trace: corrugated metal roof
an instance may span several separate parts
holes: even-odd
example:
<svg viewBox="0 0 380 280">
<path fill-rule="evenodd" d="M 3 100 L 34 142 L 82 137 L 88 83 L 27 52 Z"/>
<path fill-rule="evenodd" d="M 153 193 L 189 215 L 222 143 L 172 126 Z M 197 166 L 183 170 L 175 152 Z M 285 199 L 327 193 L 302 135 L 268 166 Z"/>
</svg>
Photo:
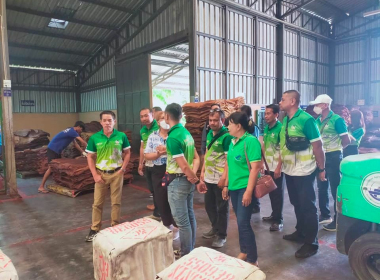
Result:
<svg viewBox="0 0 380 280">
<path fill-rule="evenodd" d="M 17 57 L 17 64 L 32 65 L 36 66 L 42 64 L 36 60 L 56 61 L 63 61 L 70 64 L 83 65 L 96 50 L 101 46 L 100 42 L 105 42 L 116 33 L 113 30 L 90 26 L 92 23 L 104 25 L 117 29 L 124 23 L 130 14 L 119 10 L 109 8 L 79 0 L 7 0 L 7 18 L 9 42 L 24 45 L 28 45 L 40 47 L 76 51 L 83 53 L 88 53 L 89 56 L 71 54 L 48 51 L 36 50 L 10 46 L 9 50 L 11 58 L 11 64 Z M 47 27 L 51 19 L 38 13 L 61 14 L 66 9 L 74 10 L 73 19 L 84 21 L 90 24 L 79 24 L 70 21 L 65 30 Z M 122 7 L 132 11 L 144 1 L 142 0 L 102 0 L 102 2 Z M 54 37 L 44 36 L 40 34 L 34 34 L 33 31 L 41 32 L 48 32 L 57 35 L 68 36 L 98 41 L 98 43 L 93 43 Z M 24 9 L 26 9 L 34 11 L 30 13 Z M 22 63 L 23 59 L 29 59 Z"/>
<path fill-rule="evenodd" d="M 343 20 L 349 16 L 355 14 L 378 4 L 378 0 L 315 0 L 306 5 L 301 8 L 304 12 L 308 12 L 312 14 L 333 22 Z M 299 0 L 289 0 L 283 2 L 293 3 L 291 4 L 301 5 L 303 1 Z"/>
</svg>

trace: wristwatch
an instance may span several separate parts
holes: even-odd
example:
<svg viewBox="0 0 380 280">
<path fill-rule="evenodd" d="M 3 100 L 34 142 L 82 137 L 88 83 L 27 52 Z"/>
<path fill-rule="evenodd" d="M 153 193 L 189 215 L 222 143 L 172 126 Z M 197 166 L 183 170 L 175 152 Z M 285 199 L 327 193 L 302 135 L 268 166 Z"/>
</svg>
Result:
<svg viewBox="0 0 380 280">
<path fill-rule="evenodd" d="M 194 184 L 199 184 L 200 182 L 199 178 L 198 181 Z"/>
<path fill-rule="evenodd" d="M 318 172 L 321 173 L 325 171 L 325 168 L 322 169 L 318 168 Z"/>
<path fill-rule="evenodd" d="M 126 171 L 126 169 L 121 169 L 123 172 L 124 174 Z"/>
</svg>

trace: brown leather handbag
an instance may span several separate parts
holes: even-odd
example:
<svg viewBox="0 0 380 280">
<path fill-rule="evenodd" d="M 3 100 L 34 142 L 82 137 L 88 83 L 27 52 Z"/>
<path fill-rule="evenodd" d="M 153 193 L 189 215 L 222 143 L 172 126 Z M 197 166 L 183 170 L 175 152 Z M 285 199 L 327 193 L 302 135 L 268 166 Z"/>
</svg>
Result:
<svg viewBox="0 0 380 280">
<path fill-rule="evenodd" d="M 276 189 L 277 189 L 277 187 L 272 177 L 269 172 L 269 167 L 266 160 L 265 156 L 262 150 L 261 149 L 261 154 L 264 161 L 266 167 L 265 174 L 259 178 L 258 178 L 254 192 L 255 197 L 260 198 L 264 197 L 266 195 Z M 246 150 L 246 146 L 244 146 L 244 150 L 246 159 L 248 165 L 249 171 L 251 171 L 251 167 L 247 154 Z"/>
</svg>

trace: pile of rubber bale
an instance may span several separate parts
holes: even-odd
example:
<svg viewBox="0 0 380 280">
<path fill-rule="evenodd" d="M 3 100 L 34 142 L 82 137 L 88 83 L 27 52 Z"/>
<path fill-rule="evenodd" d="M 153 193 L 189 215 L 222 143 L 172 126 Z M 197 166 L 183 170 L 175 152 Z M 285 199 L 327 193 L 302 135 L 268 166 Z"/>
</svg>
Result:
<svg viewBox="0 0 380 280">
<path fill-rule="evenodd" d="M 200 153 L 201 145 L 202 131 L 207 120 L 209 116 L 210 110 L 212 104 L 220 104 L 221 108 L 225 113 L 227 118 L 231 113 L 233 113 L 245 103 L 243 97 L 233 98 L 235 99 L 223 100 L 210 100 L 205 102 L 193 103 L 188 103 L 183 106 L 183 111 L 185 115 L 186 123 L 185 127 L 189 130 L 194 139 L 196 148 L 199 154 Z"/>
<path fill-rule="evenodd" d="M 82 157 L 82 158 L 71 159 L 67 158 L 56 159 L 51 161 L 50 165 L 54 181 L 59 185 L 70 189 L 79 191 L 87 189 L 93 186 L 95 182 L 88 166 L 87 159 Z M 124 183 L 131 183 L 133 179 L 132 171 L 133 167 L 133 163 L 129 163 L 126 171 L 124 174 Z"/>
<path fill-rule="evenodd" d="M 49 138 L 50 134 L 42 130 L 36 129 L 26 129 L 22 130 L 14 131 L 15 148 L 15 152 L 16 170 L 19 172 L 29 172 L 33 173 L 44 174 L 48 168 L 47 151 L 47 146 L 49 143 Z"/>
<path fill-rule="evenodd" d="M 84 141 L 88 142 L 89 138 L 95 133 L 101 130 L 102 128 L 101 124 L 97 121 L 93 121 L 89 123 L 85 123 L 85 132 L 82 132 L 80 136 Z M 67 158 L 76 158 L 81 156 L 81 153 L 75 147 L 74 143 L 72 142 L 64 149 L 62 153 L 62 157 Z M 81 150 L 85 150 L 86 146 L 85 148 L 79 141 L 77 141 L 78 145 L 83 149 Z"/>
<path fill-rule="evenodd" d="M 129 142 L 132 143 L 132 131 L 131 130 L 127 130 L 123 132 L 125 133 L 127 137 Z"/>
</svg>

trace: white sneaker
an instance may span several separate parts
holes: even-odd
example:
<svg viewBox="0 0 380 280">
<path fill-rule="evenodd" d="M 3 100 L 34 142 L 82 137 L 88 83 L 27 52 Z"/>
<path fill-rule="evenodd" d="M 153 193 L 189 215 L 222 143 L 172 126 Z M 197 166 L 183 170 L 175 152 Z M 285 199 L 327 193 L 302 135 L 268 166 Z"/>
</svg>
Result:
<svg viewBox="0 0 380 280">
<path fill-rule="evenodd" d="M 179 229 L 175 227 L 172 225 L 168 226 L 170 227 L 166 227 L 173 232 L 173 240 L 175 240 L 179 238 Z"/>
</svg>

